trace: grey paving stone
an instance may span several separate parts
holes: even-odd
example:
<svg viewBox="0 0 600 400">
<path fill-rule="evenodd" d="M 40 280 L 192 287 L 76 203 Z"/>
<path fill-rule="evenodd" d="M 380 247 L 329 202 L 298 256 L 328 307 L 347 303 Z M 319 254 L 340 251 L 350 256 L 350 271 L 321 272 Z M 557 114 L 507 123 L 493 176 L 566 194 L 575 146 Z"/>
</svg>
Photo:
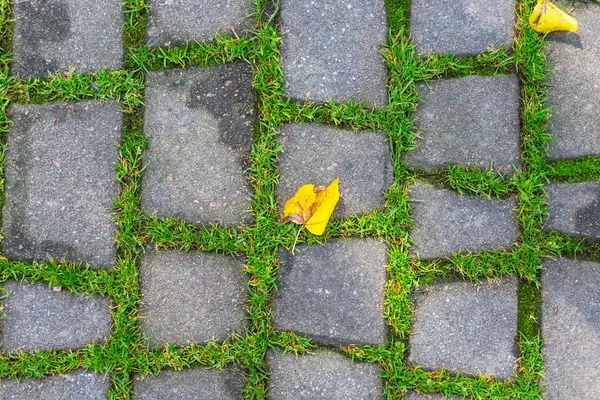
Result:
<svg viewBox="0 0 600 400">
<path fill-rule="evenodd" d="M 291 98 L 300 101 L 308 100 L 321 102 L 333 99 L 337 102 L 352 100 L 358 102 L 367 101 L 378 106 L 385 106 L 387 102 L 386 78 L 387 70 L 380 51 L 387 38 L 386 14 L 384 0 L 336 0 L 304 1 L 286 0 L 281 2 L 282 43 L 281 54 L 285 80 L 284 87 Z"/>
<path fill-rule="evenodd" d="M 588 5 L 574 4 L 575 11 L 571 15 L 577 19 L 580 27 L 579 35 L 583 49 L 578 48 L 568 43 L 554 41 L 550 41 L 547 46 L 548 52 L 548 60 L 554 69 L 549 78 L 550 84 L 548 91 L 548 103 L 553 110 L 551 123 L 548 128 L 548 134 L 558 140 L 548 142 L 549 160 L 572 159 L 591 155 L 600 156 L 600 110 L 598 106 L 600 102 L 600 70 L 597 66 L 600 62 L 600 32 L 597 28 L 600 24 L 600 6 L 592 3 Z"/>
<path fill-rule="evenodd" d="M 596 400 L 600 391 L 600 309 L 600 264 L 563 258 L 544 260 L 545 270 L 542 275 L 542 330 L 545 343 L 543 349 L 545 369 L 543 378 L 544 396 L 546 400 L 572 399 L 585 400 Z"/>
<path fill-rule="evenodd" d="M 46 283 L 36 283 L 31 285 L 24 282 L 9 281 L 3 284 L 3 291 L 9 296 L 3 300 L 3 317 L 0 321 L 0 350 L 11 353 L 21 349 L 28 352 L 55 349 L 72 349 L 84 347 L 87 343 L 102 344 L 111 333 L 112 320 L 109 307 L 110 303 L 108 299 L 97 296 L 88 296 L 70 293 L 66 290 L 56 291 L 48 287 Z"/>
<path fill-rule="evenodd" d="M 18 399 L 27 400 L 31 399 L 56 400 L 103 400 L 108 399 L 108 390 L 111 380 L 103 378 L 101 374 L 81 370 L 77 370 L 64 375 L 50 376 L 40 379 L 28 379 L 19 381 L 6 379 L 0 380 L 0 392 L 2 399 Z"/>
<path fill-rule="evenodd" d="M 450 256 L 454 253 L 467 251 L 474 252 L 486 251 L 496 249 L 509 249 L 517 239 L 518 227 L 514 218 L 511 214 L 511 210 L 515 208 L 516 204 L 513 198 L 503 201 L 460 195 L 454 191 L 443 189 L 438 189 L 424 182 L 418 182 L 409 188 L 412 212 L 415 222 L 414 226 L 410 234 L 414 245 L 410 249 L 411 254 L 425 260 Z"/>
<path fill-rule="evenodd" d="M 122 29 L 124 21 L 121 9 L 122 0 L 15 0 L 13 9 L 15 24 L 13 40 L 14 52 L 12 73 L 22 77 L 34 76 L 43 77 L 49 72 L 65 72 L 73 67 L 80 72 L 91 72 L 104 68 L 117 70 L 121 67 L 124 54 L 123 48 Z"/>
<path fill-rule="evenodd" d="M 575 237 L 583 237 L 587 238 L 589 242 L 596 242 L 600 241 L 600 181 L 590 181 L 589 182 L 569 183 L 555 183 L 547 186 L 548 198 L 549 203 L 547 209 L 549 217 L 546 221 L 545 226 L 547 230 L 554 230 L 571 235 Z"/>
<path fill-rule="evenodd" d="M 386 326 L 383 316 L 384 286 L 385 286 L 387 257 L 385 244 L 373 239 L 362 240 L 351 239 L 347 240 L 330 241 L 325 245 L 297 246 L 294 257 L 286 251 L 280 251 L 281 264 L 279 268 L 278 293 L 274 302 L 274 324 L 276 329 L 283 331 L 292 331 L 309 336 L 319 342 L 333 345 L 344 346 L 352 344 L 383 344 L 386 339 Z"/>
<path fill-rule="evenodd" d="M 201 68 L 150 72 L 147 77 L 146 108 L 144 119 L 144 134 L 148 141 L 148 147 L 144 157 L 145 170 L 142 180 L 142 207 L 146 212 L 155 214 L 160 217 L 177 217 L 201 224 L 217 223 L 231 225 L 251 222 L 250 207 L 250 186 L 245 173 L 249 165 L 255 97 L 251 85 L 252 79 L 251 68 L 246 64 L 227 64 Z"/>
<path fill-rule="evenodd" d="M 285 354 L 271 350 L 266 357 L 270 370 L 270 381 L 269 396 L 275 400 L 312 400 L 316 398 L 325 398 L 329 400 L 364 399 L 383 399 L 381 393 L 383 389 L 382 384 L 379 378 L 380 370 L 375 364 L 355 362 L 337 353 L 325 351 L 318 351 L 313 355 L 297 356 L 293 354 Z"/>
<path fill-rule="evenodd" d="M 253 18 L 250 14 L 255 12 L 254 2 L 250 0 L 149 0 L 150 9 L 148 21 L 147 36 L 147 42 L 151 47 L 180 45 L 189 42 L 202 42 L 211 41 L 217 33 L 223 33 L 243 35 L 254 26 Z"/>
<path fill-rule="evenodd" d="M 280 184 L 277 189 L 281 210 L 286 200 L 295 194 L 300 186 L 309 183 L 327 186 L 336 178 L 340 176 L 340 199 L 334 213 L 335 217 L 346 217 L 352 214 L 367 212 L 382 207 L 385 201 L 384 194 L 393 181 L 393 169 L 391 162 L 387 137 L 383 132 L 353 132 L 318 124 L 287 124 L 280 127 L 280 143 L 284 148 L 279 157 Z"/>
<path fill-rule="evenodd" d="M 422 394 L 415 392 L 410 392 L 405 395 L 405 400 L 459 400 L 463 398 L 455 397 L 446 397 L 441 394 L 434 393 Z"/>
<path fill-rule="evenodd" d="M 411 11 L 411 34 L 418 51 L 423 52 L 437 52 L 442 53 L 451 52 L 457 56 L 472 55 L 480 53 L 490 46 L 497 48 L 510 46 L 514 36 L 513 26 L 516 20 L 515 9 L 515 0 L 482 0 L 478 1 L 466 0 L 440 0 L 436 1 L 424 0 L 412 0 Z"/>
<path fill-rule="evenodd" d="M 242 333 L 246 325 L 246 277 L 242 268 L 242 259 L 209 253 L 187 253 L 175 251 L 149 251 L 143 258 L 140 273 L 140 289 L 142 297 L 142 331 L 151 346 L 159 346 L 167 343 L 181 345 L 224 339 L 233 332 Z"/>
<path fill-rule="evenodd" d="M 6 199 L 3 209 L 3 250 L 8 258 L 24 260 L 47 260 L 49 255 L 57 259 L 65 257 L 71 261 L 88 263 L 93 266 L 109 267 L 114 263 L 116 248 L 114 241 L 116 226 L 112 219 L 111 208 L 120 188 L 115 178 L 115 167 L 119 156 L 118 145 L 121 136 L 122 116 L 116 102 L 77 102 L 64 104 L 14 105 L 8 111 L 13 123 L 9 129 L 5 168 L 6 186 L 5 193 Z"/>
<path fill-rule="evenodd" d="M 236 368 L 228 368 L 223 370 L 200 368 L 176 371 L 170 369 L 164 370 L 157 376 L 135 377 L 133 392 L 133 398 L 141 400 L 238 400 L 242 398 L 242 391 L 244 387 L 244 377 L 242 371 Z"/>
<path fill-rule="evenodd" d="M 428 369 L 438 369 L 443 366 L 452 372 L 481 373 L 491 374 L 501 379 L 512 377 L 514 365 L 516 361 L 517 319 L 517 281 L 512 277 L 496 283 L 485 283 L 478 285 L 464 282 L 442 283 L 434 284 L 414 295 L 415 309 L 415 318 L 410 339 L 410 348 L 409 361 Z"/>
<path fill-rule="evenodd" d="M 492 162 L 495 171 L 510 175 L 520 166 L 519 130 L 519 83 L 516 76 L 504 76 L 484 77 L 473 76 L 465 78 L 442 80 L 418 84 L 420 101 L 416 114 L 416 123 L 421 132 L 416 149 L 404 153 L 403 156 L 408 168 L 419 171 L 429 171 L 459 164 L 487 169 Z"/>
</svg>

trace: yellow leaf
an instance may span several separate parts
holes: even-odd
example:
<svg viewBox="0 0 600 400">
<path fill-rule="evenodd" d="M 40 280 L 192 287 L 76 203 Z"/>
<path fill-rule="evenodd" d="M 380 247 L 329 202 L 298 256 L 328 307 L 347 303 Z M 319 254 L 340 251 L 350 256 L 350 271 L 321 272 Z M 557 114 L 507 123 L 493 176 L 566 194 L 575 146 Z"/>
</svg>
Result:
<svg viewBox="0 0 600 400">
<path fill-rule="evenodd" d="M 542 33 L 547 33 L 555 31 L 571 31 L 577 33 L 578 31 L 578 24 L 576 20 L 548 0 L 539 0 L 530 17 L 529 22 L 535 31 Z"/>
<path fill-rule="evenodd" d="M 317 196 L 314 191 L 314 184 L 306 184 L 299 188 L 295 195 L 285 203 L 283 219 L 287 222 L 291 222 L 299 224 L 304 224 L 312 215 L 312 205 L 317 201 Z"/>
</svg>

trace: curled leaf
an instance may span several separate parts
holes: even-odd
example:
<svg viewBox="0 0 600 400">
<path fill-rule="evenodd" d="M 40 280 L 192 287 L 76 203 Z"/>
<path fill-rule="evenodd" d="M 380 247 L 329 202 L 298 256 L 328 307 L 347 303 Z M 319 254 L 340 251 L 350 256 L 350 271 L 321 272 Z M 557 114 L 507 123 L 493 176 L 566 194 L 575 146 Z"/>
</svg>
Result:
<svg viewBox="0 0 600 400">
<path fill-rule="evenodd" d="M 578 24 L 575 19 L 563 11 L 554 4 L 547 0 L 539 0 L 531 15 L 529 21 L 529 23 L 535 31 L 542 33 L 547 33 L 557 31 L 569 31 L 577 33 L 578 31 Z"/>
<path fill-rule="evenodd" d="M 322 235 L 338 201 L 340 196 L 339 189 L 339 178 L 337 178 L 326 188 L 309 184 L 304 185 L 298 189 L 295 195 L 286 202 L 284 208 L 283 219 L 287 222 L 291 222 L 302 225 L 305 225 L 308 231 L 316 235 Z"/>
</svg>

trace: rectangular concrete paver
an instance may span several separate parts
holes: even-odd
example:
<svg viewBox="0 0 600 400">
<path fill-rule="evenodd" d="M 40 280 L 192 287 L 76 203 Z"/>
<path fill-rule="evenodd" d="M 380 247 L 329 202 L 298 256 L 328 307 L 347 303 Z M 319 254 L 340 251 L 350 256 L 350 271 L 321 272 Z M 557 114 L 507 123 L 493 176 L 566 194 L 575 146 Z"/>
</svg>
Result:
<svg viewBox="0 0 600 400">
<path fill-rule="evenodd" d="M 144 134 L 148 141 L 148 147 L 144 156 L 145 169 L 142 180 L 142 210 L 160 217 L 176 217 L 200 224 L 218 223 L 228 225 L 237 225 L 251 222 L 250 208 L 250 186 L 246 176 L 252 139 L 252 128 L 255 114 L 254 109 L 255 96 L 251 86 L 252 73 L 249 65 L 240 63 L 188 69 L 150 72 L 147 77 L 146 106 L 144 121 Z"/>
<path fill-rule="evenodd" d="M 481 373 L 490 374 L 501 379 L 512 378 L 517 355 L 515 351 L 517 336 L 517 281 L 513 278 L 508 278 L 496 283 L 485 283 L 478 285 L 464 282 L 440 283 L 429 285 L 424 291 L 414 295 L 415 309 L 415 318 L 410 339 L 409 362 L 429 369 L 438 369 L 443 366 L 453 372 L 461 372 L 473 374 Z"/>
<path fill-rule="evenodd" d="M 64 375 L 49 376 L 42 379 L 26 379 L 21 381 L 4 379 L 0 379 L 0 390 L 1 398 L 5 400 L 13 399 L 18 400 L 102 400 L 108 399 L 108 389 L 110 384 L 110 380 L 95 372 L 81 370 L 77 370 Z"/>
<path fill-rule="evenodd" d="M 600 388 L 600 264 L 563 258 L 544 260 L 545 270 L 542 275 L 542 331 L 544 339 L 543 353 L 544 357 L 544 377 L 542 381 L 544 400 L 597 400 Z"/>
<path fill-rule="evenodd" d="M 331 0 L 309 1 L 283 0 L 281 6 L 282 45 L 281 50 L 285 87 L 288 96 L 295 100 L 324 102 L 333 99 L 337 102 L 352 100 L 357 102 L 368 101 L 382 107 L 387 104 L 386 69 L 384 61 L 380 54 L 382 44 L 386 43 L 387 33 L 385 4 L 383 0 L 349 0 L 345 1 Z"/>
<path fill-rule="evenodd" d="M 510 175 L 520 166 L 519 125 L 519 84 L 517 76 L 500 76 L 486 77 L 472 76 L 463 78 L 434 81 L 418 85 L 420 100 L 416 114 L 416 123 L 420 133 L 416 149 L 403 153 L 403 157 L 410 170 L 425 171 L 446 168 L 451 165 L 475 166 L 485 170 L 492 164 L 495 171 Z"/>
<path fill-rule="evenodd" d="M 175 251 L 148 251 L 142 261 L 140 276 L 140 290 L 142 298 L 142 331 L 150 346 L 160 346 L 166 343 L 181 345 L 224 339 L 233 332 L 242 333 L 246 324 L 246 278 L 240 258 L 209 253 L 187 253 Z"/>
<path fill-rule="evenodd" d="M 418 182 L 409 188 L 412 213 L 415 223 L 410 235 L 414 245 L 410 250 L 412 254 L 426 260 L 450 256 L 454 253 L 467 251 L 476 252 L 498 249 L 509 249 L 517 239 L 518 227 L 511 212 L 516 206 L 514 199 L 503 201 L 460 195 L 454 191 L 443 189 L 438 189 L 424 182 Z"/>
<path fill-rule="evenodd" d="M 87 101 L 62 104 L 14 105 L 8 111 L 13 123 L 9 129 L 5 168 L 6 186 L 5 192 L 6 198 L 3 208 L 3 249 L 8 258 L 29 261 L 33 260 L 62 259 L 65 255 L 68 261 L 85 262 L 93 266 L 109 267 L 114 264 L 116 252 L 115 239 L 116 225 L 113 221 L 111 208 L 119 192 L 119 186 L 115 178 L 115 168 L 119 155 L 118 145 L 121 137 L 122 117 L 117 102 L 92 102 Z"/>
<path fill-rule="evenodd" d="M 379 368 L 374 364 L 355 362 L 336 353 L 325 351 L 319 351 L 312 355 L 297 356 L 293 354 L 285 354 L 271 350 L 266 357 L 270 373 L 269 397 L 274 400 L 312 400 L 316 399 L 341 400 L 368 400 L 383 399 L 381 394 L 383 389 L 381 381 Z"/>
<path fill-rule="evenodd" d="M 122 33 L 124 21 L 120 0 L 15 0 L 13 9 L 15 24 L 13 40 L 14 50 L 14 65 L 11 73 L 23 77 L 32 76 L 43 77 L 49 72 L 65 72 L 74 67 L 78 72 L 92 72 L 103 68 L 112 69 L 120 69 L 124 55 Z"/>
<path fill-rule="evenodd" d="M 74 294 L 65 290 L 55 291 L 46 284 L 41 282 L 30 285 L 24 282 L 8 281 L 2 285 L 3 289 L 7 296 L 2 302 L 3 309 L 0 324 L 0 347 L 3 351 L 12 353 L 20 349 L 30 352 L 41 350 L 62 349 L 75 349 L 83 347 L 87 344 L 103 344 L 111 333 L 112 320 L 109 307 L 110 303 L 108 299 L 97 296 L 86 296 L 82 294 Z"/>
</svg>

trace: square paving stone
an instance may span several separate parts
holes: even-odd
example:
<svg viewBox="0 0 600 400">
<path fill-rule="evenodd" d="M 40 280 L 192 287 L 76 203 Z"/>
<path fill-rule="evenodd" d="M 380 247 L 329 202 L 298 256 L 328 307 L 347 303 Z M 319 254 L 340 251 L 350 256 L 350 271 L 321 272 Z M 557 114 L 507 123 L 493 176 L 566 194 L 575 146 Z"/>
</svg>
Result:
<svg viewBox="0 0 600 400">
<path fill-rule="evenodd" d="M 415 223 L 410 234 L 414 245 L 410 249 L 411 254 L 425 260 L 451 256 L 454 253 L 469 251 L 478 252 L 496 249 L 510 249 L 517 238 L 518 226 L 510 211 L 516 207 L 516 203 L 512 197 L 504 201 L 461 195 L 453 191 L 444 189 L 438 189 L 429 184 L 422 182 L 418 182 L 409 188 L 410 203 Z"/>
<path fill-rule="evenodd" d="M 520 166 L 519 130 L 519 84 L 516 76 L 504 76 L 484 77 L 473 76 L 465 78 L 442 80 L 418 84 L 420 99 L 416 114 L 416 123 L 420 131 L 420 138 L 415 149 L 404 153 L 404 159 L 408 167 L 421 172 L 444 168 L 459 164 L 487 169 L 492 162 L 494 171 L 510 175 Z"/>
<path fill-rule="evenodd" d="M 371 363 L 353 362 L 348 358 L 336 353 L 327 351 L 318 351 L 313 355 L 298 356 L 293 354 L 284 354 L 280 352 L 270 351 L 267 356 L 267 362 L 270 369 L 270 381 L 269 396 L 274 400 L 312 400 L 318 398 L 322 398 L 330 400 L 339 400 L 382 399 L 382 383 L 379 377 L 380 371 L 377 365 Z"/>
<path fill-rule="evenodd" d="M 515 9 L 515 0 L 481 0 L 477 1 L 469 0 L 412 0 L 410 25 L 411 29 L 411 35 L 418 51 L 423 52 L 453 53 L 458 56 L 473 55 L 483 52 L 491 45 L 495 48 L 510 47 L 514 37 L 514 25 L 516 20 Z"/>
<path fill-rule="evenodd" d="M 5 192 L 6 199 L 3 209 L 3 250 L 8 258 L 28 261 L 35 260 L 47 260 L 49 256 L 58 259 L 65 257 L 70 261 L 88 263 L 93 266 L 109 267 L 114 264 L 116 251 L 115 239 L 116 225 L 113 221 L 111 209 L 119 191 L 119 185 L 115 178 L 115 169 L 119 156 L 118 144 L 121 136 L 122 118 L 117 102 L 78 102 L 66 104 L 15 105 L 10 108 L 8 114 L 13 123 L 9 129 L 5 168 L 6 185 Z"/>
<path fill-rule="evenodd" d="M 571 15 L 577 19 L 580 27 L 579 35 L 583 49 L 578 48 L 567 42 L 550 41 L 547 45 L 548 53 L 548 60 L 552 67 L 549 79 L 548 96 L 548 102 L 553 111 L 551 121 L 548 127 L 548 134 L 558 140 L 548 142 L 549 160 L 568 159 L 573 159 L 591 155 L 600 157 L 600 70 L 598 66 L 600 62 L 600 6 L 592 3 L 588 5 L 574 5 L 575 10 Z"/>
<path fill-rule="evenodd" d="M 578 238 L 582 237 L 587 238 L 589 242 L 596 242 L 600 241 L 600 182 L 596 181 L 588 181 L 590 182 L 568 183 L 555 183 L 547 186 L 548 198 L 549 203 L 547 209 L 549 216 L 545 226 L 547 230 L 554 230 L 571 235 Z"/>
<path fill-rule="evenodd" d="M 226 33 L 236 35 L 242 35 L 254 26 L 252 14 L 255 10 L 254 1 L 248 0 L 149 0 L 150 10 L 148 19 L 147 38 L 148 43 L 151 47 L 180 45 L 190 42 L 212 41 L 217 33 Z"/>
<path fill-rule="evenodd" d="M 282 44 L 281 53 L 284 76 L 284 87 L 291 98 L 298 101 L 307 100 L 321 102 L 333 100 L 337 102 L 352 100 L 358 102 L 366 101 L 377 106 L 385 106 L 387 102 L 386 80 L 387 70 L 380 52 L 387 39 L 386 14 L 384 0 L 348 0 L 344 1 L 332 0 L 310 1 L 283 0 L 281 4 Z"/>
<path fill-rule="evenodd" d="M 238 400 L 242 398 L 242 391 L 244 387 L 244 377 L 242 371 L 237 368 L 228 368 L 224 370 L 201 368 L 188 369 L 190 370 L 175 371 L 170 369 L 164 370 L 157 376 L 135 377 L 132 398 L 142 400 Z"/>
<path fill-rule="evenodd" d="M 13 10 L 15 21 L 13 40 L 14 52 L 12 73 L 21 77 L 35 76 L 44 77 L 49 72 L 65 72 L 74 67 L 79 72 L 91 72 L 104 68 L 117 70 L 121 67 L 124 54 L 123 48 L 122 29 L 124 22 L 121 6 L 122 0 L 15 0 Z"/>
<path fill-rule="evenodd" d="M 233 332 L 242 333 L 246 325 L 245 301 L 247 297 L 246 276 L 243 270 L 242 259 L 210 253 L 189 253 L 174 251 L 148 251 L 142 261 L 140 273 L 140 289 L 142 297 L 142 331 L 151 346 L 159 346 L 166 343 L 180 345 L 186 345 L 224 339 Z"/>
<path fill-rule="evenodd" d="M 110 380 L 95 372 L 81 370 L 77 370 L 64 375 L 50 376 L 40 379 L 26 379 L 21 381 L 4 379 L 0 381 L 0 393 L 3 399 L 16 399 L 29 400 L 33 399 L 48 400 L 103 400 L 108 399 L 108 392 Z"/>
<path fill-rule="evenodd" d="M 548 400 L 597 400 L 600 389 L 600 263 L 586 262 L 563 258 L 544 260 L 545 270 L 542 274 L 542 331 L 545 344 L 543 350 L 545 368 L 542 382 L 544 398 Z"/>
<path fill-rule="evenodd" d="M 386 329 L 383 307 L 387 257 L 385 244 L 373 239 L 362 240 L 350 239 L 329 242 L 325 245 L 299 246 L 294 257 L 287 251 L 280 251 L 281 264 L 279 268 L 278 291 L 274 304 L 274 327 L 281 331 L 294 331 L 326 344 L 345 346 L 352 344 L 367 344 L 380 345 L 386 341 Z"/>
<path fill-rule="evenodd" d="M 480 372 L 493 375 L 501 379 L 512 377 L 516 356 L 515 351 L 517 336 L 517 281 L 512 277 L 496 283 L 483 283 L 478 285 L 462 282 L 432 284 L 414 296 L 415 308 L 415 316 L 410 339 L 409 361 L 427 369 L 438 369 L 443 366 L 454 373 L 459 372 L 475 374 Z"/>
<path fill-rule="evenodd" d="M 250 186 L 246 175 L 253 135 L 254 107 L 255 96 L 251 86 L 252 74 L 250 66 L 246 64 L 228 64 L 199 68 L 150 72 L 147 77 L 146 106 L 144 121 L 144 134 L 149 143 L 144 157 L 145 168 L 142 180 L 142 210 L 162 217 L 178 217 L 200 224 L 218 223 L 228 225 L 234 225 L 251 222 L 250 207 Z"/>
<path fill-rule="evenodd" d="M 0 321 L 0 347 L 3 351 L 11 353 L 21 349 L 28 352 L 55 349 L 74 349 L 83 347 L 89 343 L 102 345 L 111 333 L 112 319 L 110 313 L 110 300 L 97 296 L 88 296 L 81 294 L 74 294 L 66 290 L 57 291 L 40 282 L 31 285 L 24 282 L 9 281 L 3 284 L 3 290 L 7 296 L 3 301 L 3 317 Z"/>
<path fill-rule="evenodd" d="M 393 173 L 387 137 L 383 132 L 349 131 L 318 124 L 285 124 L 280 129 L 281 135 L 279 141 L 284 150 L 279 156 L 280 183 L 277 192 L 282 210 L 286 200 L 293 196 L 302 185 L 310 183 L 326 186 L 339 176 L 340 198 L 333 215 L 337 217 L 347 217 L 353 214 L 368 212 L 383 206 L 385 201 L 384 194 L 393 181 Z"/>
</svg>

